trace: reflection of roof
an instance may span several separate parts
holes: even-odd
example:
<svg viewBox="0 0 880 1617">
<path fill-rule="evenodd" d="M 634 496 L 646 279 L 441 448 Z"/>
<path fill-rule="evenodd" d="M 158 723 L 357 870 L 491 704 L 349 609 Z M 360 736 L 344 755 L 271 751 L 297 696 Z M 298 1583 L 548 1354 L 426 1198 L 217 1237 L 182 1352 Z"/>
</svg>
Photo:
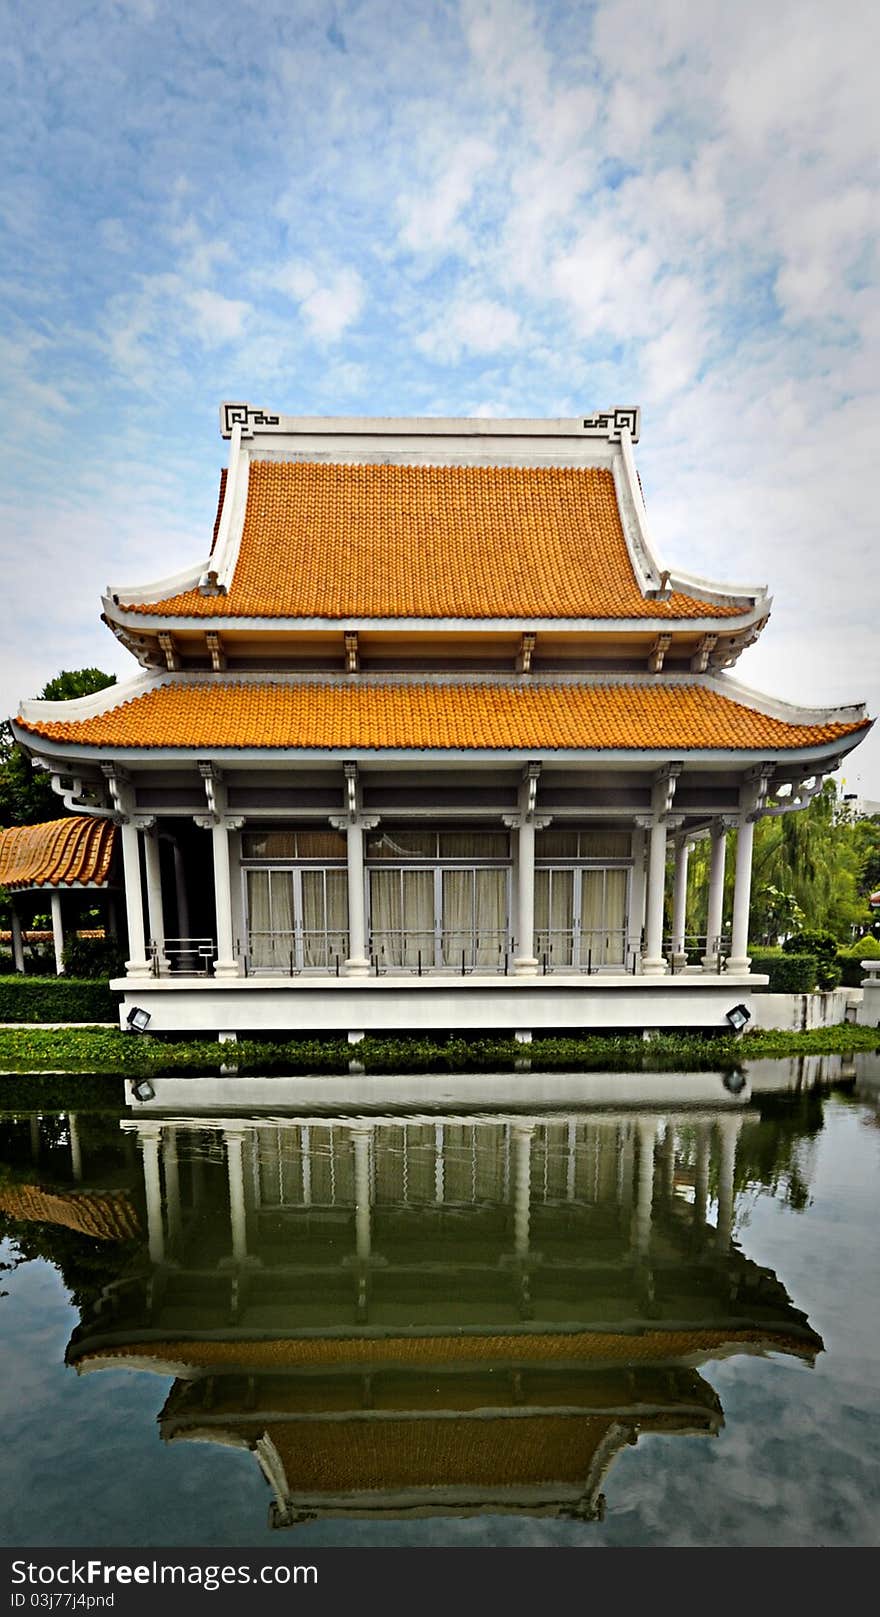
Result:
<svg viewBox="0 0 880 1617">
<path fill-rule="evenodd" d="M 345 1490 L 431 1488 L 466 1484 L 478 1488 L 498 1488 L 556 1483 L 583 1484 L 597 1449 L 614 1423 L 612 1417 L 576 1415 L 464 1416 L 456 1414 L 455 1418 L 314 1420 L 266 1423 L 265 1431 L 281 1458 L 290 1494 Z"/>
<path fill-rule="evenodd" d="M 44 886 L 75 886 L 83 884 L 101 885 L 106 882 L 114 846 L 115 828 L 110 820 L 83 816 L 74 816 L 49 822 L 0 830 L 0 885 L 12 891 Z"/>
<path fill-rule="evenodd" d="M 810 1331 L 801 1336 L 768 1326 L 636 1332 L 540 1332 L 392 1337 L 292 1337 L 258 1340 L 219 1340 L 191 1339 L 139 1340 L 69 1353 L 85 1369 L 89 1360 L 137 1359 L 175 1368 L 255 1371 L 311 1366 L 372 1365 L 479 1364 L 489 1361 L 523 1365 L 589 1361 L 594 1364 L 667 1362 L 673 1360 L 700 1361 L 729 1347 L 745 1349 L 771 1345 L 774 1350 L 812 1358 L 822 1342 Z"/>
<path fill-rule="evenodd" d="M 720 749 L 793 748 L 821 745 L 863 729 L 868 721 L 793 723 L 760 712 L 705 685 L 597 684 L 378 684 L 237 682 L 168 681 L 101 713 L 81 719 L 18 719 L 19 727 L 55 740 L 100 746 L 165 747 L 496 749 Z"/>
<path fill-rule="evenodd" d="M 743 603 L 711 603 L 676 592 L 666 601 L 645 598 L 636 579 L 623 534 L 612 472 L 598 468 L 319 464 L 254 461 L 250 464 L 247 502 L 240 552 L 227 595 L 204 596 L 195 588 L 161 601 L 121 607 L 145 615 L 200 617 L 415 618 L 597 618 L 706 619 L 741 615 Z"/>
<path fill-rule="evenodd" d="M 0 1210 L 19 1220 L 53 1223 L 97 1239 L 120 1240 L 134 1238 L 140 1234 L 139 1219 L 125 1191 L 88 1192 L 47 1190 L 33 1185 L 21 1184 L 0 1187 Z"/>
</svg>

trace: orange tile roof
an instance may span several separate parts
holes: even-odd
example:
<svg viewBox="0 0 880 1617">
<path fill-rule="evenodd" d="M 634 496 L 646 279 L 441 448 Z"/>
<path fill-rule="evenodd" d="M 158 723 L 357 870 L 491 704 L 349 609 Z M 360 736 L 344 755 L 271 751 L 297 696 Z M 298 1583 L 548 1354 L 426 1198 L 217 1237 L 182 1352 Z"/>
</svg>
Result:
<svg viewBox="0 0 880 1617">
<path fill-rule="evenodd" d="M 793 724 L 764 715 L 702 685 L 511 685 L 252 683 L 167 683 L 105 712 L 82 720 L 17 720 L 22 728 L 56 741 L 112 747 L 335 749 L 658 749 L 775 749 L 820 745 L 865 728 L 870 721 Z"/>
<path fill-rule="evenodd" d="M 54 1223 L 97 1239 L 115 1241 L 133 1239 L 141 1233 L 138 1217 L 126 1191 L 85 1192 L 50 1190 L 27 1184 L 0 1186 L 0 1210 L 18 1220 Z"/>
<path fill-rule="evenodd" d="M 283 1464 L 289 1495 L 353 1492 L 464 1487 L 484 1489 L 584 1484 L 599 1446 L 614 1428 L 620 1448 L 627 1437 L 611 1416 L 526 1414 L 520 1415 L 466 1416 L 431 1418 L 384 1418 L 380 1421 L 347 1421 L 313 1418 L 307 1423 L 271 1421 L 264 1427 Z"/>
<path fill-rule="evenodd" d="M 83 816 L 73 816 L 49 822 L 0 830 L 0 886 L 14 891 L 32 887 L 106 883 L 114 846 L 115 828 L 109 820 Z"/>
<path fill-rule="evenodd" d="M 732 1344 L 756 1347 L 766 1343 L 781 1351 L 799 1355 L 812 1354 L 816 1341 L 775 1326 L 754 1324 L 740 1328 L 689 1328 L 676 1330 L 620 1331 L 537 1332 L 371 1338 L 354 1335 L 340 1338 L 298 1337 L 206 1341 L 187 1338 L 139 1340 L 86 1350 L 81 1358 L 154 1358 L 165 1364 L 235 1373 L 239 1370 L 281 1370 L 307 1366 L 478 1364 L 503 1362 L 521 1364 L 574 1363 L 586 1360 L 597 1363 L 668 1363 L 684 1357 L 710 1356 Z"/>
<path fill-rule="evenodd" d="M 226 596 L 204 596 L 194 589 L 158 602 L 132 604 L 124 609 L 149 616 L 371 618 L 721 618 L 740 615 L 743 607 L 712 604 L 675 592 L 666 602 L 645 599 L 634 575 L 620 521 L 613 476 L 605 469 L 322 464 L 252 462 L 240 555 Z"/>
</svg>

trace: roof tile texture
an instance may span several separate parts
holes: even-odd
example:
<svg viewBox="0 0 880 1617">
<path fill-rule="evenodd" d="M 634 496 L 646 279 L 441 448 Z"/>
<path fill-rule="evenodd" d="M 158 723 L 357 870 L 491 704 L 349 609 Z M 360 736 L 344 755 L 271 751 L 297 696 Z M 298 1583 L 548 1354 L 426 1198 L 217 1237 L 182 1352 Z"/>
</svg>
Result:
<svg viewBox="0 0 880 1617">
<path fill-rule="evenodd" d="M 250 683 L 221 682 L 172 682 L 85 720 L 18 721 L 21 727 L 58 741 L 113 747 L 267 748 L 288 749 L 590 749 L 770 749 L 814 746 L 863 729 L 867 723 L 792 724 L 762 714 L 702 685 L 521 685 Z"/>
<path fill-rule="evenodd" d="M 39 824 L 0 830 L 0 886 L 13 891 L 38 886 L 67 886 L 73 884 L 106 882 L 114 846 L 115 828 L 108 819 L 74 816 Z"/>
<path fill-rule="evenodd" d="M 238 562 L 227 596 L 204 596 L 194 589 L 159 602 L 130 605 L 127 609 L 144 615 L 209 617 L 378 618 L 637 618 L 690 619 L 739 615 L 741 607 L 713 605 L 675 592 L 666 602 L 645 599 L 636 581 L 622 530 L 612 473 L 605 469 L 324 464 L 256 461 L 250 467 L 247 508 Z"/>
</svg>

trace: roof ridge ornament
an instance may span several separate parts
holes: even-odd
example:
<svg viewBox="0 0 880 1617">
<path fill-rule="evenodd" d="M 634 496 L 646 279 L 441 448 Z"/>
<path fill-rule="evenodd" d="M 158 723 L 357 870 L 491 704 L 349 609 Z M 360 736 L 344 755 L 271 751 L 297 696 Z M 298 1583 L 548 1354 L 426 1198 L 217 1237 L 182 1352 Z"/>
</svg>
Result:
<svg viewBox="0 0 880 1617">
<path fill-rule="evenodd" d="M 222 438 L 230 438 L 236 425 L 240 426 L 242 438 L 253 437 L 255 428 L 276 427 L 280 426 L 280 416 L 253 407 L 246 403 L 234 402 L 224 402 L 220 407 L 220 429 Z"/>
<path fill-rule="evenodd" d="M 640 431 L 640 407 L 636 406 L 621 407 L 616 405 L 611 411 L 599 412 L 583 418 L 583 431 L 592 436 L 603 437 L 612 442 L 619 441 L 623 430 L 628 430 L 633 443 L 638 442 Z"/>
</svg>

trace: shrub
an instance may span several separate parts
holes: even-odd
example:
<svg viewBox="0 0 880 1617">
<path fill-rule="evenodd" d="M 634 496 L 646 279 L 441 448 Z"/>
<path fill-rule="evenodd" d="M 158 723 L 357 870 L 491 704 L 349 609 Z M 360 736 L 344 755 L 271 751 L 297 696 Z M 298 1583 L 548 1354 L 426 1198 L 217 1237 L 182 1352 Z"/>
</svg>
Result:
<svg viewBox="0 0 880 1617">
<path fill-rule="evenodd" d="M 753 972 L 766 973 L 770 979 L 765 992 L 780 993 L 804 993 L 812 991 L 816 984 L 819 964 L 815 955 L 788 952 L 784 950 L 752 950 L 751 967 Z"/>
<path fill-rule="evenodd" d="M 0 1022 L 46 1023 L 59 1022 L 118 1022 L 118 997 L 111 993 L 105 982 L 64 977 L 32 977 L 15 975 L 0 978 Z"/>
<path fill-rule="evenodd" d="M 84 938 L 72 937 L 63 950 L 63 960 L 67 974 L 72 978 L 87 979 L 103 979 L 106 983 L 110 978 L 125 975 L 125 957 L 123 948 L 116 939 Z"/>
<path fill-rule="evenodd" d="M 840 949 L 839 956 L 852 958 L 857 960 L 868 959 L 880 959 L 880 941 L 870 932 L 853 941 L 846 949 Z"/>
<path fill-rule="evenodd" d="M 869 933 L 856 940 L 849 946 L 838 954 L 837 963 L 841 971 L 841 981 L 845 987 L 859 987 L 864 980 L 865 974 L 860 963 L 864 960 L 873 960 L 880 959 L 880 942 L 873 934 Z"/>
<path fill-rule="evenodd" d="M 818 961 L 832 964 L 836 959 L 839 947 L 839 940 L 830 931 L 811 931 L 805 930 L 794 934 L 782 944 L 783 953 L 790 955 L 814 955 Z"/>
</svg>

